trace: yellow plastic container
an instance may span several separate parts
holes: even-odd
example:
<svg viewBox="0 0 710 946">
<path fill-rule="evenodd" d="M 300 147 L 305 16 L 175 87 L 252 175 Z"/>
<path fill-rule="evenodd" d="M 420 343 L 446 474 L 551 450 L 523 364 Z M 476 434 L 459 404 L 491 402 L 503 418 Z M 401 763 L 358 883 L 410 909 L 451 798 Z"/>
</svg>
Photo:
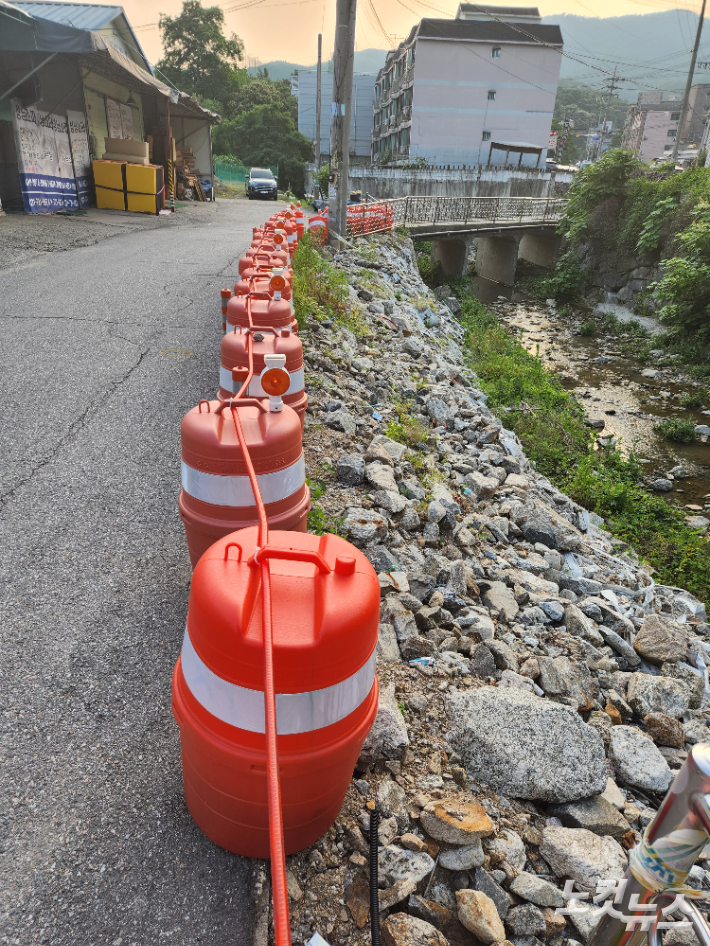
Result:
<svg viewBox="0 0 710 946">
<path fill-rule="evenodd" d="M 163 194 L 163 167 L 158 165 L 142 165 L 127 164 L 125 174 L 126 178 L 127 206 L 129 211 L 157 214 L 164 205 Z"/>
<path fill-rule="evenodd" d="M 121 162 L 94 160 L 93 165 L 94 180 L 96 187 L 97 208 L 102 209 L 113 209 L 126 210 L 126 202 L 124 174 L 125 163 Z"/>
</svg>

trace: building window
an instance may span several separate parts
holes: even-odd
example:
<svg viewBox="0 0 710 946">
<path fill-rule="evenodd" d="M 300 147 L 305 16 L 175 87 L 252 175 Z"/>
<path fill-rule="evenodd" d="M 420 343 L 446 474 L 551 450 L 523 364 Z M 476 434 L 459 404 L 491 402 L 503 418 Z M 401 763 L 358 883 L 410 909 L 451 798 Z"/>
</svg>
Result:
<svg viewBox="0 0 710 946">
<path fill-rule="evenodd" d="M 501 52 L 501 48 L 499 47 L 493 47 L 492 52 L 492 58 L 496 59 L 500 58 Z"/>
<path fill-rule="evenodd" d="M 667 136 L 671 137 L 675 137 L 676 135 L 676 129 L 668 129 L 667 134 Z"/>
<path fill-rule="evenodd" d="M 670 120 L 673 121 L 678 121 L 680 117 L 680 112 L 673 112 L 672 114 L 671 112 Z"/>
<path fill-rule="evenodd" d="M 492 101 L 495 100 L 496 96 L 496 91 L 494 90 L 488 90 L 487 96 L 488 100 Z"/>
<path fill-rule="evenodd" d="M 491 133 L 488 131 L 483 131 L 482 136 L 482 140 L 485 141 L 490 141 L 491 137 Z"/>
</svg>

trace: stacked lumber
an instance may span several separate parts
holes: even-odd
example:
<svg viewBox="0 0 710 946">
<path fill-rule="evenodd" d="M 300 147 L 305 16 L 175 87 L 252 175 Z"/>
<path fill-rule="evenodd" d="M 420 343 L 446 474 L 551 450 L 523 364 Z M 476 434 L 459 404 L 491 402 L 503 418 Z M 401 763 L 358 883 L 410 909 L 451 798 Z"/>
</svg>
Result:
<svg viewBox="0 0 710 946">
<path fill-rule="evenodd" d="M 196 200 L 207 201 L 200 181 L 200 172 L 196 165 L 196 160 L 192 149 L 187 147 L 176 149 L 176 155 L 175 168 L 184 174 L 189 186 L 193 189 Z M 178 186 L 178 197 L 180 197 L 180 186 Z"/>
</svg>

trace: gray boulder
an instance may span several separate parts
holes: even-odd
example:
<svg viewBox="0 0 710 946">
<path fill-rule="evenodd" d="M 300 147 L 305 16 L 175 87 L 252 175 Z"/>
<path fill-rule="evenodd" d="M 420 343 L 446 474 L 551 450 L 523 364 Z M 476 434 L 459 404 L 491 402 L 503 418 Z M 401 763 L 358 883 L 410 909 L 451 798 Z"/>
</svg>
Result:
<svg viewBox="0 0 710 946">
<path fill-rule="evenodd" d="M 365 463 L 363 457 L 359 454 L 347 454 L 338 458 L 337 463 L 337 468 L 338 480 L 347 485 L 356 486 L 364 483 L 365 469 Z"/>
<path fill-rule="evenodd" d="M 679 718 L 689 709 L 689 693 L 687 685 L 683 681 L 672 678 L 641 673 L 633 673 L 630 678 L 627 690 L 628 703 L 641 719 L 651 713 L 661 713 L 674 718 Z"/>
<path fill-rule="evenodd" d="M 585 829 L 573 829 L 555 826 L 549 826 L 545 828 L 539 850 L 541 855 L 551 867 L 556 876 L 573 879 L 582 890 L 594 891 L 602 881 L 621 879 L 627 867 L 627 857 L 620 845 L 611 838 L 602 838 Z"/>
<path fill-rule="evenodd" d="M 435 397 L 430 397 L 426 406 L 427 413 L 437 426 L 452 426 L 456 414 L 456 411 L 448 406 L 441 398 Z"/>
<path fill-rule="evenodd" d="M 329 427 L 342 432 L 351 436 L 356 433 L 357 427 L 355 418 L 345 408 L 331 412 L 327 412 L 323 417 L 324 424 Z"/>
<path fill-rule="evenodd" d="M 634 648 L 640 656 L 651 663 L 658 664 L 669 662 L 676 662 L 684 659 L 687 647 L 687 634 L 682 626 L 662 615 L 654 614 L 646 617 L 641 628 L 634 639 Z"/>
<path fill-rule="evenodd" d="M 666 761 L 652 741 L 634 726 L 612 726 L 609 736 L 609 753 L 621 783 L 647 791 L 662 792 L 666 791 L 673 778 L 671 771 Z"/>
<path fill-rule="evenodd" d="M 521 872 L 510 884 L 510 891 L 520 898 L 542 907 L 560 907 L 564 905 L 564 900 L 559 889 L 547 881 L 536 875 L 525 872 Z"/>
<path fill-rule="evenodd" d="M 565 827 L 582 828 L 587 829 L 600 836 L 610 836 L 620 840 L 630 829 L 630 825 L 619 811 L 605 798 L 601 795 L 591 797 L 552 808 L 550 813 L 559 819 Z"/>
<path fill-rule="evenodd" d="M 357 765 L 360 770 L 368 770 L 377 759 L 392 760 L 400 759 L 409 742 L 407 730 L 404 718 L 397 704 L 394 683 L 380 688 L 377 715 L 374 723 L 364 742 Z"/>
<path fill-rule="evenodd" d="M 596 730 L 586 725 L 575 710 L 519 689 L 483 687 L 477 690 L 451 693 L 447 702 L 449 725 L 448 742 L 461 756 L 465 768 L 471 778 L 483 781 L 510 796 L 559 803 L 573 801 L 603 792 L 608 777 L 603 742 Z"/>
<path fill-rule="evenodd" d="M 388 623 L 379 623 L 378 640 L 376 651 L 377 656 L 382 658 L 386 662 L 391 663 L 400 661 L 400 652 L 396 636 L 392 625 Z"/>
<path fill-rule="evenodd" d="M 431 873 L 434 867 L 434 861 L 429 855 L 423 852 L 415 852 L 404 850 L 394 846 L 387 846 L 378 855 L 379 874 L 387 884 L 410 879 L 418 884 Z"/>
<path fill-rule="evenodd" d="M 541 910 L 533 904 L 529 903 L 515 907 L 508 912 L 505 922 L 506 928 L 516 936 L 533 936 L 544 934 L 546 927 L 545 920 Z"/>
<path fill-rule="evenodd" d="M 390 491 L 397 493 L 398 489 L 392 468 L 380 462 L 373 462 L 367 464 L 365 468 L 365 478 L 370 486 L 378 490 Z"/>
<path fill-rule="evenodd" d="M 504 582 L 494 581 L 489 583 L 489 586 L 483 594 L 483 602 L 492 610 L 497 611 L 505 622 L 510 622 L 515 618 L 519 611 L 519 607 L 512 592 Z"/>
<path fill-rule="evenodd" d="M 349 507 L 346 512 L 344 527 L 351 542 L 361 548 L 375 542 L 383 542 L 389 535 L 386 521 L 382 515 L 373 510 L 360 507 Z"/>
<path fill-rule="evenodd" d="M 407 608 L 405 606 L 396 595 L 387 595 L 381 611 L 382 620 L 392 625 L 397 639 L 401 643 L 411 637 L 417 636 L 418 630 L 413 612 Z"/>
<path fill-rule="evenodd" d="M 474 889 L 481 891 L 493 901 L 501 919 L 505 919 L 508 911 L 512 905 L 512 898 L 500 885 L 493 877 L 491 873 L 481 868 L 477 868 L 473 874 L 473 885 Z"/>
</svg>

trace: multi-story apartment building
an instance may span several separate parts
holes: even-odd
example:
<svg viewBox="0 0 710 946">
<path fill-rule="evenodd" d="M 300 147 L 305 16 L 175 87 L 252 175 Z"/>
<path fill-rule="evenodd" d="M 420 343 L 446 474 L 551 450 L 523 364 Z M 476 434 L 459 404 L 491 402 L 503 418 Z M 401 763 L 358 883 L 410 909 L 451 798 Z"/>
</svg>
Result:
<svg viewBox="0 0 710 946">
<path fill-rule="evenodd" d="M 647 92 L 639 94 L 637 103 L 629 108 L 622 136 L 622 146 L 635 152 L 642 161 L 649 164 L 666 153 L 671 151 L 677 134 L 681 107 L 682 93 Z"/>
<path fill-rule="evenodd" d="M 710 84 L 697 84 L 691 87 L 686 117 L 680 132 L 678 127 L 683 96 L 683 92 L 649 92 L 639 94 L 637 103 L 629 108 L 622 138 L 622 147 L 632 149 L 644 163 L 650 163 L 672 151 L 675 138 L 679 135 L 679 147 L 683 149 L 699 147 L 702 143 L 710 109 Z"/>
<path fill-rule="evenodd" d="M 353 90 L 351 111 L 350 152 L 352 158 L 364 162 L 369 162 L 371 149 L 371 125 L 373 88 L 376 75 L 355 73 L 353 77 Z M 298 99 L 298 130 L 314 142 L 316 122 L 316 95 L 317 73 L 311 70 L 301 70 L 291 78 L 291 91 Z M 322 80 L 320 135 L 320 152 L 322 162 L 327 164 L 330 151 L 330 139 L 332 104 L 332 90 L 333 80 L 332 73 L 323 72 Z"/>
<path fill-rule="evenodd" d="M 506 145 L 522 164 L 534 164 L 546 155 L 558 82 L 563 41 L 559 26 L 542 24 L 537 7 L 481 6 L 461 3 L 455 19 L 424 19 L 414 26 L 406 40 L 388 53 L 385 65 L 378 74 L 375 85 L 372 156 L 375 161 L 386 156 L 412 160 L 423 157 L 432 165 L 468 165 L 506 162 Z"/>
</svg>

